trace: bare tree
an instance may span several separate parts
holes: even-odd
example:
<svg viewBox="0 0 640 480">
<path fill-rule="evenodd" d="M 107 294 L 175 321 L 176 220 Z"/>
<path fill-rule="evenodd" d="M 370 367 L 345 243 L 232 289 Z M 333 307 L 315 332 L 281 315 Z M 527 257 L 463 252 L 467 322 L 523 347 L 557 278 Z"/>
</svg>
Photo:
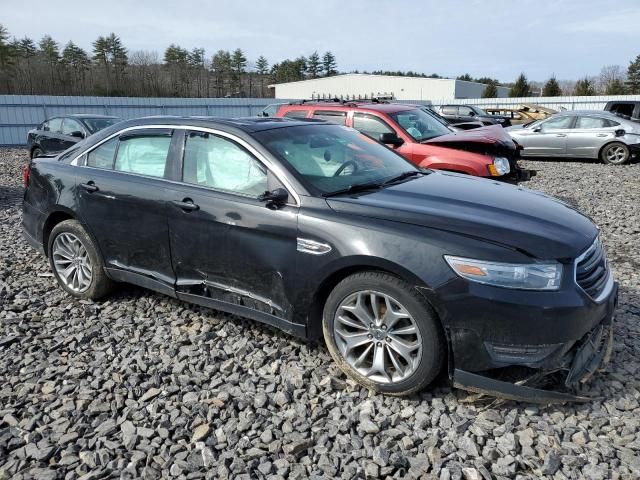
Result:
<svg viewBox="0 0 640 480">
<path fill-rule="evenodd" d="M 624 84 L 626 77 L 622 66 L 617 65 L 609 65 L 602 67 L 597 83 L 598 92 L 602 94 L 611 94 L 610 92 L 616 89 L 620 84 Z"/>
</svg>

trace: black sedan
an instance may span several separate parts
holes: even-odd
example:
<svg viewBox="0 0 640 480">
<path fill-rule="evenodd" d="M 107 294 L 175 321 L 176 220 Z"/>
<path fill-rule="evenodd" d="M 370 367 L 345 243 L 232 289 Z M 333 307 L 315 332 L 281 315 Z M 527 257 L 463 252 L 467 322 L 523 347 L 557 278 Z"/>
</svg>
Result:
<svg viewBox="0 0 640 480">
<path fill-rule="evenodd" d="M 69 148 L 77 143 L 81 140 L 95 133 L 120 121 L 118 117 L 100 115 L 78 114 L 54 117 L 47 120 L 34 129 L 30 130 L 27 135 L 27 142 L 28 148 L 31 158 L 61 152 Z"/>
<path fill-rule="evenodd" d="M 93 135 L 56 158 L 35 158 L 26 170 L 23 224 L 26 240 L 48 258 L 56 280 L 67 293 L 79 299 L 98 299 L 108 294 L 116 282 L 132 283 L 183 300 L 262 321 L 308 339 L 324 339 L 337 364 L 365 387 L 392 394 L 407 394 L 427 386 L 446 365 L 456 386 L 516 398 L 566 401 L 573 397 L 565 392 L 543 392 L 499 380 L 483 372 L 505 367 L 529 367 L 545 372 L 564 369 L 569 387 L 589 377 L 607 354 L 617 289 L 594 224 L 578 211 L 543 194 L 476 177 L 418 169 L 391 150 L 350 128 L 322 122 L 276 119 L 221 119 L 158 117 L 124 122 Z"/>
</svg>

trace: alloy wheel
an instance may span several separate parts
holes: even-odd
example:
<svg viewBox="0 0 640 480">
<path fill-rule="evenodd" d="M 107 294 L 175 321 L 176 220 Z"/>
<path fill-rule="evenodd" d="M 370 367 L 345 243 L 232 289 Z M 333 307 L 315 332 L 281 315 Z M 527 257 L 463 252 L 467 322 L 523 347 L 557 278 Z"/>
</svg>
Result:
<svg viewBox="0 0 640 480">
<path fill-rule="evenodd" d="M 68 232 L 63 232 L 56 237 L 52 246 L 52 258 L 58 276 L 65 286 L 71 290 L 80 293 L 85 291 L 90 287 L 92 280 L 92 265 L 87 250 L 77 236 Z"/>
<path fill-rule="evenodd" d="M 606 156 L 609 163 L 622 163 L 626 160 L 627 154 L 626 149 L 621 146 L 614 146 L 607 149 Z"/>
<path fill-rule="evenodd" d="M 411 376 L 417 368 L 422 354 L 422 339 L 416 322 L 406 308 L 389 295 L 371 290 L 357 291 L 345 298 L 336 310 L 333 324 L 334 338 L 342 356 L 349 366 L 361 375 L 375 382 L 388 384 L 400 382 Z"/>
</svg>

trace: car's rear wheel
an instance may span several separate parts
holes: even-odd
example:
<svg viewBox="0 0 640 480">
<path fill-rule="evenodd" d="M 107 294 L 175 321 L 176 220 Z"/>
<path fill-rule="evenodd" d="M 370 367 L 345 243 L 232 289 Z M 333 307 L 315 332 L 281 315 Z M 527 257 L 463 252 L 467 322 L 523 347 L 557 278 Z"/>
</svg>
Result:
<svg viewBox="0 0 640 480">
<path fill-rule="evenodd" d="M 31 158 L 33 159 L 42 155 L 43 153 L 41 149 L 40 148 L 36 148 L 32 150 L 31 154 Z"/>
<path fill-rule="evenodd" d="M 396 395 L 406 395 L 424 388 L 438 375 L 444 362 L 445 354 L 443 335 L 435 313 L 427 302 L 413 286 L 394 276 L 379 272 L 363 272 L 345 278 L 333 289 L 326 302 L 323 314 L 323 330 L 326 343 L 333 358 L 344 372 L 365 387 L 380 392 Z"/>
<path fill-rule="evenodd" d="M 54 227 L 49 236 L 48 250 L 50 266 L 59 285 L 69 294 L 80 299 L 98 299 L 104 296 L 111 290 L 113 283 L 105 274 L 102 261 L 92 240 L 79 222 L 75 220 L 65 220 Z"/>
<path fill-rule="evenodd" d="M 601 160 L 606 163 L 611 164 L 618 165 L 623 164 L 627 162 L 630 156 L 630 151 L 627 145 L 623 143 L 619 142 L 615 142 L 607 145 L 602 149 L 601 154 Z"/>
</svg>

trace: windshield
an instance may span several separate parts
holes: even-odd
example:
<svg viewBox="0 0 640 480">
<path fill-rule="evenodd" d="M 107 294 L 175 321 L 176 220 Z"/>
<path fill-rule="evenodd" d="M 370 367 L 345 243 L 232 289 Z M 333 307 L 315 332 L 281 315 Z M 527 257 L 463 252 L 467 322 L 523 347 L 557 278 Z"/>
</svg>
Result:
<svg viewBox="0 0 640 480">
<path fill-rule="evenodd" d="M 304 183 L 320 194 L 328 194 L 359 185 L 370 184 L 378 184 L 409 171 L 419 171 L 416 167 L 399 155 L 363 134 L 348 127 L 336 125 L 322 125 L 317 124 L 265 130 L 254 135 L 269 151 L 294 170 Z"/>
<path fill-rule="evenodd" d="M 415 140 L 419 142 L 447 134 L 451 133 L 451 130 L 440 121 L 433 115 L 428 113 L 421 109 L 414 109 L 389 114 L 404 131 Z"/>
<path fill-rule="evenodd" d="M 112 125 L 118 122 L 120 120 L 117 118 L 83 118 L 83 121 L 90 132 L 91 133 L 96 133 L 96 132 Z"/>
<path fill-rule="evenodd" d="M 482 108 L 475 106 L 470 106 L 470 107 L 477 115 L 486 116 L 487 116 L 487 114 Z"/>
</svg>

